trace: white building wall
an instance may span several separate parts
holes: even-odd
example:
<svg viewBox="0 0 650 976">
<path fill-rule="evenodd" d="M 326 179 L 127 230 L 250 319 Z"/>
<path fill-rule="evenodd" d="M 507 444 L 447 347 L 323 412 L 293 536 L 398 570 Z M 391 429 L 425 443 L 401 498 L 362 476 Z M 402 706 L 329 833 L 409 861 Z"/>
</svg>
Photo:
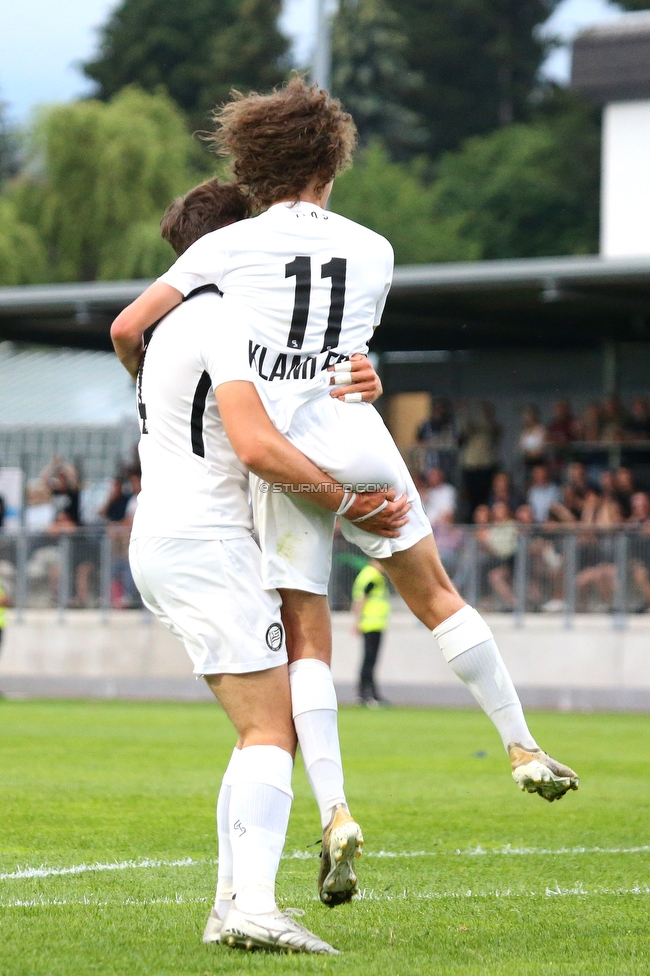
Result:
<svg viewBox="0 0 650 976">
<path fill-rule="evenodd" d="M 601 256 L 608 258 L 650 256 L 650 99 L 607 104 L 603 112 L 601 206 Z"/>
</svg>

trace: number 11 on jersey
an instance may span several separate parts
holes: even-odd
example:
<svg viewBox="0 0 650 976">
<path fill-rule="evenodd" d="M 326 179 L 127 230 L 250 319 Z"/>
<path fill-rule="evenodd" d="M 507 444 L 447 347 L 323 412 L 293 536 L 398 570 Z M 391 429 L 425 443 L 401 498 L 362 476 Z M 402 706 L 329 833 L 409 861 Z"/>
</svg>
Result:
<svg viewBox="0 0 650 976">
<path fill-rule="evenodd" d="M 293 260 L 285 265 L 285 278 L 296 277 L 293 314 L 287 344 L 290 349 L 302 349 L 308 321 L 311 297 L 311 258 L 307 256 L 298 256 Z M 330 304 L 326 330 L 321 353 L 336 348 L 340 337 L 345 301 L 347 260 L 335 257 L 321 266 L 321 279 L 331 278 Z"/>
</svg>

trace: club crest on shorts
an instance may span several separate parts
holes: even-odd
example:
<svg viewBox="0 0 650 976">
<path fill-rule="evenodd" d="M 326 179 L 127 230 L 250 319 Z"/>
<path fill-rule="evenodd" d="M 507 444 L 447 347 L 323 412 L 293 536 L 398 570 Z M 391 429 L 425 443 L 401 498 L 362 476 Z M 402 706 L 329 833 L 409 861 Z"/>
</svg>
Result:
<svg viewBox="0 0 650 976">
<path fill-rule="evenodd" d="M 283 629 L 281 624 L 277 623 L 273 623 L 268 628 L 266 634 L 266 643 L 270 650 L 275 651 L 279 650 L 281 648 L 283 640 Z"/>
</svg>

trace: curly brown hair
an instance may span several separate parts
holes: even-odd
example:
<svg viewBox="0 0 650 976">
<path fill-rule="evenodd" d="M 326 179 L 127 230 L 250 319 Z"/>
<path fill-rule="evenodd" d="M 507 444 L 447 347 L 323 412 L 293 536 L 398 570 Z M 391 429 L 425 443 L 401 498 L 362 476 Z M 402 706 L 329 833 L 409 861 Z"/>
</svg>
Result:
<svg viewBox="0 0 650 976">
<path fill-rule="evenodd" d="M 233 90 L 231 101 L 213 112 L 216 131 L 207 137 L 221 155 L 230 157 L 237 182 L 244 186 L 259 207 L 267 207 L 282 200 L 295 199 L 311 184 L 318 194 L 332 180 L 350 164 L 356 141 L 356 129 L 353 119 L 328 92 L 308 83 L 300 76 L 293 76 L 285 86 L 267 95 L 252 93 L 246 96 Z"/>
<path fill-rule="evenodd" d="M 226 225 L 251 216 L 251 202 L 237 184 L 221 182 L 215 178 L 204 182 L 195 187 L 182 197 L 176 198 L 167 208 L 161 221 L 161 234 L 173 247 L 177 255 L 182 254 L 193 243 L 204 235 Z"/>
</svg>

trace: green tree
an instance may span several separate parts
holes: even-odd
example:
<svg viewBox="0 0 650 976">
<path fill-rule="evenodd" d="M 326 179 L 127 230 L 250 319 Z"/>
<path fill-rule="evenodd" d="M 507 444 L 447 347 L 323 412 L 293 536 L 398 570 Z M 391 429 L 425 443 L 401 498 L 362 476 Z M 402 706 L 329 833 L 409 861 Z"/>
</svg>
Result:
<svg viewBox="0 0 650 976">
<path fill-rule="evenodd" d="M 33 227 L 19 220 L 15 207 L 10 200 L 0 197 L 0 285 L 16 285 L 37 283 L 46 280 L 47 270 L 47 255 L 37 232 Z"/>
<path fill-rule="evenodd" d="M 422 84 L 403 94 L 399 102 L 425 121 L 428 132 L 426 151 L 435 158 L 443 151 L 456 149 L 466 137 L 487 133 L 500 126 L 527 119 L 530 111 L 530 96 L 537 86 L 538 71 L 551 42 L 540 39 L 535 29 L 549 17 L 559 0 L 405 0 L 387 0 L 400 22 L 402 31 L 408 40 L 405 56 L 410 71 L 422 77 Z"/>
<path fill-rule="evenodd" d="M 426 263 L 438 261 L 471 259 L 479 256 L 479 244 L 460 233 L 459 217 L 454 214 L 440 216 L 437 221 L 433 219 L 434 189 L 424 183 L 421 174 L 423 164 L 416 162 L 405 164 L 392 162 L 387 151 L 379 140 L 373 140 L 369 146 L 360 152 L 353 167 L 335 181 L 331 205 L 333 210 L 372 229 L 388 238 L 394 247 L 396 264 Z"/>
<path fill-rule="evenodd" d="M 30 164 L 8 191 L 21 221 L 32 225 L 47 249 L 50 280 L 65 281 L 103 279 L 161 272 L 174 260 L 172 250 L 157 238 L 157 226 L 166 204 L 197 181 L 189 165 L 193 146 L 180 111 L 162 91 L 152 95 L 135 88 L 126 88 L 108 103 L 90 100 L 48 108 L 39 119 L 31 136 Z"/>
<path fill-rule="evenodd" d="M 0 100 L 0 188 L 10 178 L 18 172 L 20 164 L 19 146 L 17 134 L 7 120 L 6 104 Z"/>
<path fill-rule="evenodd" d="M 280 0 L 165 0 L 122 0 L 103 29 L 98 57 L 84 65 L 85 74 L 98 84 L 98 98 L 110 99 L 126 85 L 137 84 L 150 93 L 162 85 L 187 114 L 193 125 L 205 126 L 209 111 L 221 100 L 226 99 L 231 87 L 244 89 L 269 88 L 281 82 L 285 73 L 282 60 L 288 49 L 288 41 L 278 30 L 277 21 L 281 8 Z"/>
<path fill-rule="evenodd" d="M 392 162 L 386 149 L 377 139 L 359 154 L 354 167 L 335 182 L 332 209 L 379 232 L 392 242 L 398 264 L 591 253 L 597 250 L 599 197 L 599 133 L 598 112 L 566 92 L 558 91 L 536 114 L 531 122 L 515 124 L 466 141 L 458 151 L 442 155 L 433 184 L 424 180 L 426 165 L 424 160 L 403 164 Z"/>
<path fill-rule="evenodd" d="M 362 146 L 379 135 L 395 160 L 406 157 L 423 148 L 427 141 L 428 133 L 417 113 L 402 104 L 407 95 L 417 91 L 422 84 L 422 76 L 410 71 L 406 58 L 408 39 L 402 28 L 400 19 L 384 0 L 341 0 L 333 31 L 332 48 L 333 65 L 332 90 L 354 116 Z"/>
<path fill-rule="evenodd" d="M 458 152 L 445 154 L 439 163 L 437 180 L 432 188 L 432 213 L 434 221 L 456 219 L 459 238 L 475 248 L 476 256 L 484 259 L 591 253 L 597 251 L 599 199 L 599 126 L 595 112 L 567 94 L 559 93 L 557 98 L 543 109 L 531 123 L 513 125 L 467 141 Z"/>
</svg>

